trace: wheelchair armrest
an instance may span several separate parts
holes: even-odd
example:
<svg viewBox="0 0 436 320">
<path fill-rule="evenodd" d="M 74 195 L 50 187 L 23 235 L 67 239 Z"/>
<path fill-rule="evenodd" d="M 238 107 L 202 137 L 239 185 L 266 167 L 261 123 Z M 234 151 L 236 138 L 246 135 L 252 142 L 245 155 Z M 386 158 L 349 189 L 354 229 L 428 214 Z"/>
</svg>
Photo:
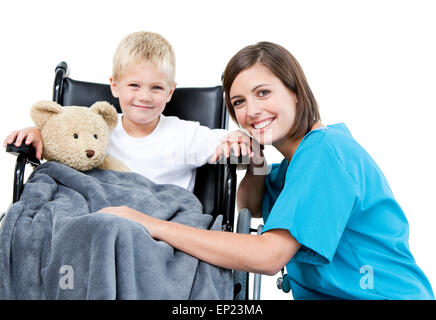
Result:
<svg viewBox="0 0 436 320">
<path fill-rule="evenodd" d="M 229 159 L 222 156 L 218 159 L 218 164 L 222 165 L 226 168 L 226 172 L 224 184 L 224 193 L 222 210 L 224 214 L 226 221 L 224 226 L 224 230 L 231 231 L 233 230 L 234 214 L 236 198 L 236 193 L 237 177 L 236 170 L 246 170 L 250 162 L 250 156 L 236 156 L 233 154 L 233 150 L 231 150 Z"/>
<path fill-rule="evenodd" d="M 241 155 L 237 157 L 231 152 L 230 157 L 223 160 L 220 159 L 220 161 L 225 161 L 227 165 L 236 165 L 236 169 L 239 170 L 245 170 L 250 163 L 250 159 L 249 156 L 243 156 Z"/>
<path fill-rule="evenodd" d="M 14 175 L 13 196 L 13 203 L 17 202 L 19 199 L 23 190 L 24 178 L 24 173 L 26 164 L 29 163 L 34 167 L 39 165 L 40 161 L 36 157 L 36 151 L 33 146 L 24 144 L 18 147 L 13 143 L 6 146 L 6 152 L 16 155 L 17 157 Z"/>
<path fill-rule="evenodd" d="M 36 157 L 36 151 L 32 145 L 29 145 L 23 144 L 19 147 L 15 146 L 15 143 L 10 143 L 12 144 L 7 144 L 6 151 L 7 152 L 17 156 L 21 154 L 22 155 L 23 155 L 27 158 L 27 162 L 28 162 L 33 165 L 36 166 L 40 164 L 40 162 Z"/>
</svg>

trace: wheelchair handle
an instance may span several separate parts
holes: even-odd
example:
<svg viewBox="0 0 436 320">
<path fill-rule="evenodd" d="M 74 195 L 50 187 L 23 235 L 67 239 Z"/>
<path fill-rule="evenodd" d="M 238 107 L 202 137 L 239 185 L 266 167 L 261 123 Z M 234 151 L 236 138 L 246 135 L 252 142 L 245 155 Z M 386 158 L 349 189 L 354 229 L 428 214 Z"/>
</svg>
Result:
<svg viewBox="0 0 436 320">
<path fill-rule="evenodd" d="M 59 104 L 62 104 L 60 100 L 61 100 L 63 88 L 63 83 L 64 79 L 67 75 L 68 70 L 68 66 L 66 62 L 63 61 L 57 65 L 55 71 L 55 78 L 53 90 L 53 101 Z"/>
<path fill-rule="evenodd" d="M 66 62 L 63 61 L 61 62 L 56 66 L 55 71 L 57 74 L 58 70 L 59 69 L 63 69 L 63 70 L 66 75 L 68 68 L 68 66 Z"/>
<path fill-rule="evenodd" d="M 27 162 L 35 166 L 40 164 L 40 162 L 36 157 L 36 152 L 35 148 L 31 145 L 22 144 L 21 146 L 17 147 L 14 142 L 10 144 L 7 144 L 6 148 L 6 152 L 17 156 L 21 154 L 27 157 Z"/>
<path fill-rule="evenodd" d="M 6 152 L 16 155 L 17 157 L 14 175 L 13 201 L 13 203 L 19 201 L 23 188 L 24 176 L 25 166 L 28 162 L 34 167 L 39 165 L 40 161 L 36 157 L 36 152 L 33 146 L 24 144 L 18 147 L 14 145 L 16 144 L 12 143 L 7 145 Z"/>
</svg>

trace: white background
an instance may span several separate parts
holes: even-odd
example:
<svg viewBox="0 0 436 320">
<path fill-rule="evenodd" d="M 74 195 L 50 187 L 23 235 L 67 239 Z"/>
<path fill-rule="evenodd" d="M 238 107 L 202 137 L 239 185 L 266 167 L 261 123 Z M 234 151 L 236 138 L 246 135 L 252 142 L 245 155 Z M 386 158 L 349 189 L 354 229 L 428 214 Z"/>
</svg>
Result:
<svg viewBox="0 0 436 320">
<path fill-rule="evenodd" d="M 179 86 L 212 86 L 220 84 L 220 77 L 228 60 L 243 46 L 264 40 L 280 43 L 292 52 L 301 64 L 319 104 L 324 125 L 345 121 L 354 136 L 373 157 L 386 175 L 395 195 L 406 214 L 410 227 L 410 248 L 419 266 L 423 269 L 434 287 L 436 283 L 436 256 L 434 248 L 436 241 L 436 168 L 434 119 L 436 115 L 435 91 L 436 87 L 436 13 L 434 1 L 275 1 L 236 1 L 195 1 L 191 0 L 175 1 L 164 0 L 156 1 L 107 0 L 101 1 L 40 1 L 3 2 L 0 6 L 0 88 L 2 108 L 0 119 L 0 136 L 2 140 L 12 130 L 33 125 L 29 115 L 30 106 L 38 100 L 51 99 L 54 69 L 59 61 L 67 61 L 70 67 L 70 76 L 74 79 L 107 83 L 111 72 L 112 55 L 119 40 L 128 33 L 141 30 L 158 32 L 168 39 L 175 49 L 177 61 L 176 79 Z M 14 158 L 6 153 L 0 153 L 1 171 L 0 211 L 6 210 L 11 201 Z M 262 299 L 290 299 L 291 295 L 284 295 L 274 288 L 275 277 L 267 277 L 263 279 Z M 272 150 L 266 149 L 269 163 L 280 161 L 282 157 Z"/>
</svg>

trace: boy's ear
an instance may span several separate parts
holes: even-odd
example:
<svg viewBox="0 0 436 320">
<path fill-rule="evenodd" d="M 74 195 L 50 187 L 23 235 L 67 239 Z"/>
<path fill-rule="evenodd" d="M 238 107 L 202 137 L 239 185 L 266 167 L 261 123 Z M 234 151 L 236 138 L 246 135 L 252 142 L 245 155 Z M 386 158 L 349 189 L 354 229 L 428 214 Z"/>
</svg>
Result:
<svg viewBox="0 0 436 320">
<path fill-rule="evenodd" d="M 53 115 L 62 113 L 64 109 L 60 105 L 52 101 L 42 101 L 35 103 L 32 107 L 30 112 L 32 120 L 33 120 L 37 128 L 41 130 L 45 125 L 46 123 Z"/>
<path fill-rule="evenodd" d="M 119 98 L 119 96 L 118 87 L 116 81 L 112 78 L 114 77 L 110 77 L 109 79 L 110 83 L 110 86 L 112 94 L 115 98 Z"/>
<path fill-rule="evenodd" d="M 169 92 L 167 99 L 167 104 L 171 99 L 173 94 L 175 89 L 176 89 L 177 83 L 174 82 L 174 83 Z"/>
<path fill-rule="evenodd" d="M 118 119 L 118 115 L 115 107 L 105 101 L 101 101 L 94 103 L 90 108 L 90 110 L 102 116 L 104 120 L 107 124 L 110 130 L 114 129 L 117 123 Z"/>
</svg>

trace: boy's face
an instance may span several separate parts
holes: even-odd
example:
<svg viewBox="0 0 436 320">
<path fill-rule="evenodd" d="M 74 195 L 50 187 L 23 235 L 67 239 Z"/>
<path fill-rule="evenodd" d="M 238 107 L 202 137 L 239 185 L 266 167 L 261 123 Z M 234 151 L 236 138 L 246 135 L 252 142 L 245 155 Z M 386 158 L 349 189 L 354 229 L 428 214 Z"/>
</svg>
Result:
<svg viewBox="0 0 436 320">
<path fill-rule="evenodd" d="M 120 105 L 125 119 L 129 123 L 135 126 L 146 127 L 152 127 L 151 130 L 156 126 L 160 115 L 163 111 L 167 102 L 170 100 L 176 84 L 170 85 L 167 75 L 153 64 L 146 62 L 136 63 L 129 63 L 126 67 L 121 77 L 116 81 L 112 78 L 110 78 L 112 92 L 115 98 L 119 98 Z"/>
</svg>

